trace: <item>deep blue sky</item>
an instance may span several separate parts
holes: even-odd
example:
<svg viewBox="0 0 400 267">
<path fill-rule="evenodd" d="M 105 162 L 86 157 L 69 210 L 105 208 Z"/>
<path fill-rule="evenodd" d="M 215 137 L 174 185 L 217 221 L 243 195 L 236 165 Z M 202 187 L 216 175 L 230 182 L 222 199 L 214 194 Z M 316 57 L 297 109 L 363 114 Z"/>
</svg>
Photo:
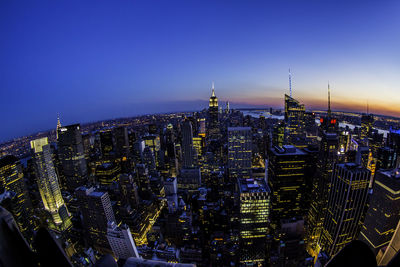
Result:
<svg viewBox="0 0 400 267">
<path fill-rule="evenodd" d="M 325 107 L 327 80 L 331 83 L 334 109 L 363 109 L 368 101 L 373 112 L 400 115 L 400 1 L 319 1 L 296 0 L 290 1 L 33 1 L 20 1 L 2 0 L 0 4 L 0 141 L 55 127 L 57 114 L 61 114 L 62 123 L 66 124 L 156 112 L 199 109 L 206 105 L 210 92 L 211 81 L 215 81 L 217 96 L 222 100 L 249 105 L 282 106 L 284 93 L 288 90 L 287 71 L 292 68 L 294 95 L 311 108 Z"/>
</svg>

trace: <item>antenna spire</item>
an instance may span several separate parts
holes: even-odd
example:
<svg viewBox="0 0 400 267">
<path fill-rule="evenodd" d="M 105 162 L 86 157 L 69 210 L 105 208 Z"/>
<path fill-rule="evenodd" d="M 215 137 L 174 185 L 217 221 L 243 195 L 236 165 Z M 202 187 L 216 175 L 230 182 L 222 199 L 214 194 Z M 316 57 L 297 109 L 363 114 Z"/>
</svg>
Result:
<svg viewBox="0 0 400 267">
<path fill-rule="evenodd" d="M 215 97 L 214 84 L 214 80 L 212 83 L 212 97 Z"/>
<path fill-rule="evenodd" d="M 290 97 L 292 97 L 292 87 L 291 76 L 291 72 L 289 67 L 289 83 Z"/>
<path fill-rule="evenodd" d="M 330 85 L 328 80 L 328 115 L 330 118 L 331 114 L 331 110 L 330 95 Z"/>
<path fill-rule="evenodd" d="M 367 116 L 369 113 L 369 104 L 367 99 Z"/>
</svg>

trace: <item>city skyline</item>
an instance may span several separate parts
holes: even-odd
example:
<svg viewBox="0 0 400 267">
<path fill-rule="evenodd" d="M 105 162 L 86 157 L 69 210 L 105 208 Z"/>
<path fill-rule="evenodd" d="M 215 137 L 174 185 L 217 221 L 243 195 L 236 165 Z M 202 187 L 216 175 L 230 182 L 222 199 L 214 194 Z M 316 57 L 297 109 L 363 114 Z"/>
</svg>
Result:
<svg viewBox="0 0 400 267">
<path fill-rule="evenodd" d="M 135 2 L 115 4 L 88 2 L 82 3 L 1 3 L 1 34 L 7 38 L 2 42 L 0 70 L 3 74 L 0 81 L 3 115 L 0 123 L 6 126 L 0 137 L 2 141 L 52 127 L 58 112 L 66 124 L 155 113 L 197 110 L 204 108 L 211 91 L 211 82 L 215 81 L 216 93 L 221 102 L 230 101 L 235 106 L 283 108 L 283 93 L 288 93 L 288 68 L 292 68 L 293 96 L 310 109 L 326 108 L 326 87 L 329 79 L 332 90 L 332 109 L 365 112 L 368 101 L 370 113 L 400 116 L 398 109 L 397 79 L 400 37 L 396 34 L 399 24 L 396 13 L 400 4 L 394 1 L 375 3 L 371 1 L 331 1 L 320 3 L 313 1 L 298 3 L 257 2 L 211 3 L 204 2 L 146 3 Z"/>
</svg>

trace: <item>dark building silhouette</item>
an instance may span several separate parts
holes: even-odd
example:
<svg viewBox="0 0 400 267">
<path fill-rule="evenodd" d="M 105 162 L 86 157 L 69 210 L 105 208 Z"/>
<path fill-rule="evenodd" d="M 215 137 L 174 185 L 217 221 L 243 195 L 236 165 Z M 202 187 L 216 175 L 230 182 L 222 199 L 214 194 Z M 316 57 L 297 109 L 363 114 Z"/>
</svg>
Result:
<svg viewBox="0 0 400 267">
<path fill-rule="evenodd" d="M 19 160 L 14 156 L 8 155 L 0 158 L 0 194 L 7 195 L 7 198 L 9 198 L 9 210 L 13 215 L 16 221 L 21 232 L 27 239 L 31 239 L 34 225 L 32 218 L 31 209 L 32 207 L 27 189 L 25 182 L 21 164 Z"/>
<path fill-rule="evenodd" d="M 388 245 L 395 231 L 400 218 L 400 169 L 392 169 L 390 170 L 381 170 L 376 173 L 374 187 L 366 217 L 359 238 L 367 243 L 376 255 L 381 248 Z"/>
<path fill-rule="evenodd" d="M 112 208 L 110 199 L 108 193 L 106 192 L 95 191 L 94 187 L 89 188 L 83 187 L 77 188 L 75 193 L 77 197 L 79 206 L 83 219 L 83 223 L 89 238 L 91 244 L 98 250 L 103 253 L 112 253 L 106 236 L 108 223 L 109 222 L 115 221 L 114 213 Z"/>
<path fill-rule="evenodd" d="M 306 171 L 306 165 L 308 161 L 308 157 L 307 153 L 291 145 L 285 145 L 282 147 L 272 147 L 269 152 L 268 177 L 269 185 L 272 193 L 271 202 L 272 210 L 271 208 L 272 222 L 275 226 L 279 225 L 280 220 L 296 218 L 301 219 L 305 214 L 302 204 L 306 199 L 305 193 L 306 185 L 306 179 L 305 175 Z"/>
<path fill-rule="evenodd" d="M 67 126 L 58 129 L 58 153 L 62 168 L 63 174 L 66 180 L 65 183 L 68 190 L 72 192 L 78 187 L 84 185 L 88 182 L 88 173 L 81 133 L 79 124 L 76 124 Z"/>
<path fill-rule="evenodd" d="M 331 181 L 331 188 L 329 192 L 327 209 L 325 215 L 321 236 L 318 242 L 319 247 L 330 257 L 334 255 L 347 244 L 358 237 L 363 222 L 362 219 L 367 199 L 370 176 L 370 171 L 354 163 L 345 163 L 343 164 L 336 164 L 333 171 Z"/>
</svg>

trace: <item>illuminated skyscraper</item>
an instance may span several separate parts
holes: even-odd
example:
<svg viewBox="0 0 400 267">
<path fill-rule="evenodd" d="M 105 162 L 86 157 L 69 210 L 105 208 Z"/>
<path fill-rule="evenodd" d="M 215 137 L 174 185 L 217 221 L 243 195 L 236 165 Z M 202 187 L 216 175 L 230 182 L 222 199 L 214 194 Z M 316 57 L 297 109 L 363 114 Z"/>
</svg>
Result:
<svg viewBox="0 0 400 267">
<path fill-rule="evenodd" d="M 11 202 L 11 206 L 9 211 L 12 213 L 16 221 L 21 232 L 27 238 L 31 237 L 28 233 L 29 229 L 31 228 L 33 223 L 29 209 L 31 208 L 30 201 L 25 183 L 21 165 L 18 159 L 14 156 L 8 155 L 0 158 L 0 195 L 6 192 L 10 193 Z"/>
<path fill-rule="evenodd" d="M 228 167 L 229 175 L 231 179 L 242 178 L 251 178 L 252 154 L 252 133 L 250 127 L 228 127 Z"/>
<path fill-rule="evenodd" d="M 63 199 L 61 193 L 58 178 L 56 174 L 52 158 L 52 154 L 47 137 L 31 141 L 31 145 L 35 167 L 37 181 L 38 187 L 45 210 L 52 216 L 49 220 L 49 228 L 50 228 L 56 231 L 63 231 L 71 226 L 71 218 Z"/>
<path fill-rule="evenodd" d="M 121 173 L 121 169 L 120 165 L 115 163 L 116 162 L 106 162 L 96 167 L 95 174 L 97 182 L 102 185 L 110 185 L 115 181 L 117 180 L 117 176 Z"/>
<path fill-rule="evenodd" d="M 195 167 L 197 164 L 197 153 L 193 145 L 193 138 L 192 125 L 191 121 L 186 119 L 183 123 L 182 128 L 182 147 L 183 167 L 186 168 Z"/>
<path fill-rule="evenodd" d="M 331 179 L 331 188 L 328 197 L 328 203 L 322 230 L 321 236 L 318 243 L 319 248 L 331 257 L 334 255 L 347 244 L 358 237 L 361 228 L 363 216 L 367 199 L 370 176 L 370 171 L 354 163 L 335 164 Z"/>
<path fill-rule="evenodd" d="M 374 118 L 372 114 L 363 114 L 361 118 L 361 129 L 360 138 L 366 145 L 368 142 L 368 138 L 369 138 L 371 134 L 374 121 Z"/>
<path fill-rule="evenodd" d="M 284 145 L 284 136 L 285 126 L 283 122 L 277 122 L 279 123 L 275 124 L 272 130 L 272 145 L 276 146 L 281 147 Z"/>
<path fill-rule="evenodd" d="M 244 265 L 258 266 L 266 266 L 266 254 L 267 248 L 266 248 L 269 223 L 270 201 L 270 191 L 267 184 L 263 178 L 253 179 L 246 179 L 238 178 L 238 184 L 240 195 L 240 263 Z"/>
<path fill-rule="evenodd" d="M 295 218 L 300 219 L 305 215 L 304 204 L 306 201 L 305 191 L 306 187 L 306 179 L 305 175 L 306 171 L 306 165 L 308 158 L 307 153 L 291 145 L 287 145 L 282 147 L 272 147 L 269 152 L 268 177 L 269 185 L 272 193 L 271 202 L 271 208 L 272 222 L 275 226 L 282 220 Z"/>
<path fill-rule="evenodd" d="M 160 137 L 161 136 L 152 134 L 153 135 L 147 135 L 143 137 L 146 147 L 149 147 L 152 152 L 156 166 L 159 167 L 160 163 L 160 155 L 159 155 L 161 147 Z M 149 168 L 151 167 L 149 166 L 148 166 Z"/>
<path fill-rule="evenodd" d="M 131 257 L 140 257 L 138 252 L 129 228 L 126 224 L 122 224 L 119 228 L 113 221 L 108 223 L 107 234 L 107 238 L 114 255 L 118 259 L 127 259 Z"/>
<path fill-rule="evenodd" d="M 369 203 L 369 206 L 360 236 L 361 240 L 365 241 L 376 254 L 382 248 L 388 245 L 395 231 L 398 222 L 400 218 L 400 173 L 399 169 L 393 169 L 391 170 L 381 170 L 376 173 L 374 190 Z"/>
<path fill-rule="evenodd" d="M 197 134 L 201 137 L 205 137 L 206 135 L 206 122 L 205 118 L 199 118 L 198 121 L 199 128 L 198 130 L 199 134 Z"/>
<path fill-rule="evenodd" d="M 323 130 L 320 143 L 319 154 L 316 166 L 316 173 L 313 179 L 311 195 L 311 205 L 308 213 L 306 229 L 307 247 L 310 254 L 317 257 L 318 251 L 316 245 L 320 237 L 325 214 L 327 206 L 329 190 L 330 190 L 331 177 L 334 164 L 338 159 L 338 138 L 336 133 L 328 133 Z"/>
<path fill-rule="evenodd" d="M 212 94 L 209 101 L 209 108 L 208 113 L 209 117 L 208 128 L 208 134 L 211 139 L 218 139 L 220 135 L 219 122 L 219 114 L 218 103 L 218 99 L 215 94 L 214 88 L 214 84 L 213 82 L 212 89 Z"/>
<path fill-rule="evenodd" d="M 82 136 L 80 132 L 80 125 L 78 124 L 58 128 L 58 151 L 63 173 L 65 177 L 67 189 L 72 192 L 78 187 L 87 184 L 88 174 L 87 167 L 82 139 Z"/>
<path fill-rule="evenodd" d="M 286 144 L 295 145 L 300 147 L 304 147 L 305 133 L 305 120 L 304 116 L 305 112 L 305 108 L 304 104 L 300 104 L 299 101 L 285 94 L 285 136 L 284 136 Z"/>
<path fill-rule="evenodd" d="M 80 187 L 76 189 L 76 195 L 78 200 L 78 204 L 83 218 L 83 223 L 89 238 L 90 243 L 98 250 L 103 253 L 110 253 L 111 251 L 109 243 L 107 239 L 107 230 L 108 222 L 115 222 L 114 214 L 109 196 L 107 192 L 101 192 L 95 191 L 95 188 Z"/>
</svg>

